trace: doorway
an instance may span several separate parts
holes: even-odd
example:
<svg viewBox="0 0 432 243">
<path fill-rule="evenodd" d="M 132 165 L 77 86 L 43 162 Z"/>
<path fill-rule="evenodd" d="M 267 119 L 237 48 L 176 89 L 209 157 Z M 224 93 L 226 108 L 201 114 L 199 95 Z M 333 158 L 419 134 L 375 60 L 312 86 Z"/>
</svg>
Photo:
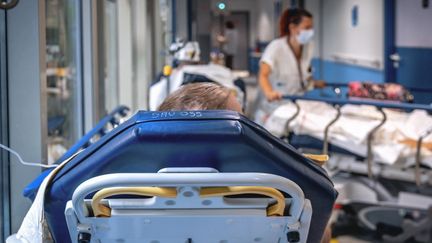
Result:
<svg viewBox="0 0 432 243">
<path fill-rule="evenodd" d="M 238 50 L 236 54 L 233 59 L 233 70 L 248 70 L 248 62 L 249 30 L 249 13 L 244 11 L 241 12 L 232 12 L 232 14 L 226 17 L 226 21 L 230 21 L 234 23 L 235 27 L 238 32 Z"/>
<path fill-rule="evenodd" d="M 225 23 L 231 21 L 234 25 L 234 29 L 237 33 L 236 47 L 236 51 L 233 58 L 233 70 L 248 70 L 249 48 L 248 50 L 250 40 L 249 39 L 249 33 L 250 29 L 249 22 L 249 12 L 245 11 L 234 11 L 229 14 L 221 16 L 215 15 L 212 20 L 213 25 L 212 28 L 212 34 L 213 46 L 218 46 L 215 42 L 216 38 L 215 34 L 217 34 L 225 32 Z"/>
<path fill-rule="evenodd" d="M 387 63 L 385 70 L 386 74 L 386 81 L 399 83 L 412 92 L 416 103 L 432 104 L 432 97 L 430 94 L 432 91 L 432 76 L 428 74 L 432 67 L 432 32 L 423 30 L 429 29 L 429 26 L 432 21 L 432 7 L 424 4 L 420 1 L 415 2 L 400 0 L 385 0 L 386 16 L 386 48 L 385 59 Z"/>
</svg>

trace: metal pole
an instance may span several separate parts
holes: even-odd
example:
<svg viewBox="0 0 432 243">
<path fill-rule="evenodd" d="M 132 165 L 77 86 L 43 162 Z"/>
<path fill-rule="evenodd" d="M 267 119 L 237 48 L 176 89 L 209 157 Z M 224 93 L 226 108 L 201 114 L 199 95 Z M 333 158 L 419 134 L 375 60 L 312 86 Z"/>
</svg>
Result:
<svg viewBox="0 0 432 243">
<path fill-rule="evenodd" d="M 432 133 L 432 128 L 428 130 L 423 134 L 419 137 L 416 148 L 415 165 L 415 177 L 416 185 L 419 186 L 421 185 L 421 174 L 420 170 L 421 160 L 421 150 L 423 139 Z"/>
<path fill-rule="evenodd" d="M 296 109 L 295 113 L 288 119 L 285 125 L 285 129 L 283 137 L 285 138 L 289 141 L 290 128 L 289 126 L 292 121 L 299 115 L 300 111 L 300 107 L 297 102 L 294 101 L 293 104 L 295 105 Z"/>
<path fill-rule="evenodd" d="M 381 122 L 370 131 L 367 136 L 367 160 L 368 176 L 369 178 L 373 178 L 372 163 L 373 157 L 372 146 L 372 142 L 374 134 L 375 134 L 382 125 L 386 122 L 387 118 L 386 114 L 380 107 L 378 110 L 381 114 L 382 115 L 382 119 Z"/>
<path fill-rule="evenodd" d="M 334 106 L 337 112 L 337 113 L 334 119 L 329 122 L 325 128 L 324 133 L 323 150 L 323 154 L 327 155 L 328 153 L 328 135 L 330 127 L 340 118 L 341 114 L 340 110 L 340 106 L 339 105 L 335 105 L 337 106 Z"/>
</svg>

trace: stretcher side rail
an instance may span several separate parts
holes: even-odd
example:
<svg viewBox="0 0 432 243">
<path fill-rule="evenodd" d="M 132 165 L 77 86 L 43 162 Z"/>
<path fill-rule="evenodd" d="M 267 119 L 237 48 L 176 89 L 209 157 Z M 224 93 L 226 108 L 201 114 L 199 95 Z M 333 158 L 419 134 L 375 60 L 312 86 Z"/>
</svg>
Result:
<svg viewBox="0 0 432 243">
<path fill-rule="evenodd" d="M 58 164 L 71 156 L 80 150 L 80 149 L 88 147 L 92 143 L 92 139 L 97 135 L 104 136 L 108 132 L 106 128 L 107 125 L 110 124 L 114 127 L 118 126 L 121 122 L 117 117 L 126 117 L 130 109 L 128 107 L 121 105 L 116 108 L 96 124 L 94 128 L 93 128 L 86 134 L 77 142 L 70 148 L 69 147 L 68 151 L 55 162 Z"/>
<path fill-rule="evenodd" d="M 97 123 L 93 129 L 92 129 L 67 150 L 54 164 L 59 164 L 72 156 L 82 149 L 86 148 L 93 143 L 92 139 L 98 134 L 101 138 L 108 132 L 106 128 L 109 124 L 113 127 L 120 125 L 121 121 L 120 119 L 126 117 L 130 109 L 125 106 L 119 106 L 116 108 Z M 48 169 L 43 172 L 34 180 L 24 188 L 23 192 L 23 196 L 33 200 L 39 187 L 43 180 L 53 169 Z"/>
</svg>

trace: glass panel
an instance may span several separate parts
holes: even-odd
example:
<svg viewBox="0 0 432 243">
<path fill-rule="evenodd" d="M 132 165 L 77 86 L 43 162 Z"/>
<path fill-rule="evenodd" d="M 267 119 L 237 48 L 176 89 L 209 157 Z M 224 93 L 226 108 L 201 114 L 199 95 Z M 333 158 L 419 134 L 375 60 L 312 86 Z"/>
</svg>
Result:
<svg viewBox="0 0 432 243">
<path fill-rule="evenodd" d="M 162 11 L 167 9 L 166 3 L 161 5 L 162 1 L 122 0 L 105 0 L 100 2 L 103 14 L 102 23 L 97 26 L 103 26 L 103 32 L 99 31 L 98 44 L 100 48 L 103 44 L 102 53 L 99 53 L 99 60 L 102 76 L 99 81 L 98 100 L 102 105 L 99 109 L 100 118 L 111 111 L 119 105 L 126 105 L 133 111 L 147 109 L 147 99 L 148 86 L 155 77 L 157 73 L 161 72 L 165 57 L 164 55 L 163 40 L 167 35 L 163 28 L 162 21 L 166 22 L 161 16 Z"/>
<path fill-rule="evenodd" d="M 5 19 L 5 11 L 0 11 L 0 31 L 0 143 L 7 145 L 7 110 L 6 73 L 6 48 L 5 44 L 6 42 L 5 21 L 3 21 Z M 9 233 L 9 188 L 9 171 L 8 169 L 9 165 L 8 160 L 9 162 L 8 154 L 0 148 L 0 241 L 4 241 L 5 235 Z"/>
<path fill-rule="evenodd" d="M 104 3 L 104 38 L 103 38 L 105 50 L 104 61 L 104 75 L 105 73 L 104 83 L 103 87 L 105 92 L 102 94 L 105 110 L 99 113 L 102 114 L 106 114 L 117 106 L 119 105 L 119 89 L 118 66 L 118 37 L 117 39 L 118 31 L 117 24 L 118 20 L 117 9 L 117 1 L 105 0 Z"/>
<path fill-rule="evenodd" d="M 46 57 L 47 69 L 48 135 L 48 162 L 53 163 L 76 141 L 81 134 L 81 108 L 80 106 L 81 88 L 77 65 L 78 55 L 79 34 L 78 7 L 77 1 L 69 0 L 47 0 L 46 5 L 46 37 L 47 53 Z"/>
</svg>

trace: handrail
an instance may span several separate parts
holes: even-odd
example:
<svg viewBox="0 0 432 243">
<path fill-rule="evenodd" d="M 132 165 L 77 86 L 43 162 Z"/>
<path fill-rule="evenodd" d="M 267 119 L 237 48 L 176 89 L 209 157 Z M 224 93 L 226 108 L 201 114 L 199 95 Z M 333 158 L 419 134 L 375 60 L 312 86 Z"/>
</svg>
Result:
<svg viewBox="0 0 432 243">
<path fill-rule="evenodd" d="M 286 193 L 291 196 L 292 200 L 289 210 L 289 214 L 295 221 L 300 218 L 305 202 L 305 197 L 302 189 L 294 182 L 286 178 L 276 175 L 261 173 L 119 173 L 115 174 L 107 174 L 91 178 L 78 186 L 75 190 L 72 197 L 72 202 L 73 206 L 76 211 L 76 215 L 80 223 L 87 222 L 85 210 L 85 204 L 84 200 L 87 195 L 93 192 L 100 190 L 104 188 L 117 187 L 180 187 L 184 186 L 207 187 L 236 186 L 261 186 L 274 188 Z"/>
<path fill-rule="evenodd" d="M 432 106 L 427 105 L 415 104 L 402 103 L 390 102 L 380 102 L 367 100 L 353 99 L 328 98 L 322 98 L 310 97 L 298 96 L 284 95 L 282 99 L 294 101 L 300 100 L 313 101 L 324 102 L 333 105 L 345 105 L 349 104 L 356 105 L 365 105 L 374 106 L 378 108 L 401 109 L 407 111 L 412 111 L 417 109 L 432 112 Z"/>
</svg>

